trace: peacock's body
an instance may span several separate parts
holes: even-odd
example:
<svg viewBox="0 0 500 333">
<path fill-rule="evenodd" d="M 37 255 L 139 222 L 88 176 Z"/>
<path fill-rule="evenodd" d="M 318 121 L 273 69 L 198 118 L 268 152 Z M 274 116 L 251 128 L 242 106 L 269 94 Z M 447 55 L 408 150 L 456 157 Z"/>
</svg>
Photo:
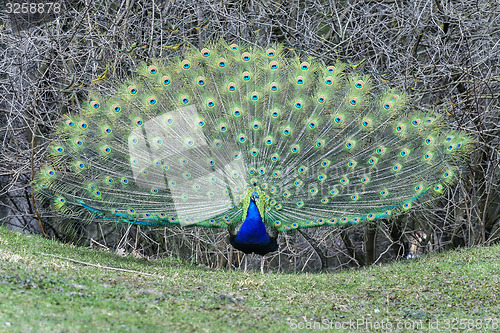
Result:
<svg viewBox="0 0 500 333">
<path fill-rule="evenodd" d="M 66 116 L 50 149 L 50 163 L 41 170 L 35 182 L 39 197 L 51 201 L 52 207 L 70 216 L 82 219 L 99 218 L 143 225 L 220 227 L 229 229 L 231 245 L 243 251 L 264 254 L 277 249 L 276 233 L 298 228 L 353 223 L 384 218 L 408 210 L 414 201 L 425 194 L 440 193 L 457 172 L 455 157 L 464 155 L 468 138 L 459 132 L 447 130 L 437 116 L 430 113 L 408 110 L 404 94 L 388 89 L 372 89 L 370 78 L 355 72 L 347 73 L 343 63 L 327 66 L 311 58 L 286 57 L 281 44 L 269 49 L 251 48 L 245 49 L 219 42 L 207 45 L 200 51 L 192 47 L 180 58 L 167 61 L 160 60 L 138 68 L 136 77 L 116 86 L 112 96 L 94 96 L 79 114 Z"/>
</svg>

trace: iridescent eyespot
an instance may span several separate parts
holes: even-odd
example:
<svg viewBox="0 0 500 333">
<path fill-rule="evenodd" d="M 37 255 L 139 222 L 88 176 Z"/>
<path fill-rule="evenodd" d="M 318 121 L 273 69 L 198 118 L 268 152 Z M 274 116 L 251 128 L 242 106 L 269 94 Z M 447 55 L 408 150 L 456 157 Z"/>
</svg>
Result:
<svg viewBox="0 0 500 333">
<path fill-rule="evenodd" d="M 275 109 L 271 111 L 271 116 L 272 118 L 276 118 L 280 115 L 279 114 L 278 110 Z"/>
<path fill-rule="evenodd" d="M 157 101 L 154 97 L 150 97 L 149 96 L 148 101 L 150 105 L 155 105 Z"/>
<path fill-rule="evenodd" d="M 388 195 L 388 191 L 386 190 L 382 190 L 379 192 L 381 196 L 385 196 L 384 197 Z"/>
<path fill-rule="evenodd" d="M 99 102 L 95 101 L 91 102 L 92 107 L 95 109 L 99 109 L 100 105 Z"/>
<path fill-rule="evenodd" d="M 239 140 L 242 144 L 243 143 L 247 140 L 246 139 L 245 135 L 241 134 L 240 133 Z"/>
<path fill-rule="evenodd" d="M 237 117 L 241 115 L 241 112 L 239 108 L 235 108 L 233 111 L 233 115 Z"/>
<path fill-rule="evenodd" d="M 246 52 L 245 51 L 242 55 L 242 60 L 246 62 L 250 60 L 251 56 L 250 57 L 250 53 Z"/>
<path fill-rule="evenodd" d="M 271 48 L 267 49 L 266 53 L 268 57 L 273 57 L 275 54 L 275 50 Z"/>
<path fill-rule="evenodd" d="M 274 92 L 276 92 L 278 89 L 278 85 L 276 84 L 278 83 L 272 82 L 270 86 L 270 90 Z"/>
<path fill-rule="evenodd" d="M 140 119 L 136 119 L 135 123 L 136 123 L 137 126 L 141 126 L 143 123 L 144 122 Z"/>
<path fill-rule="evenodd" d="M 211 108 L 215 106 L 215 102 L 211 99 L 208 99 L 207 101 L 207 105 L 210 109 Z"/>
<path fill-rule="evenodd" d="M 405 157 L 409 154 L 409 151 L 406 149 L 405 149 L 400 152 L 400 156 Z"/>
<path fill-rule="evenodd" d="M 432 158 L 432 153 L 429 152 L 424 155 L 424 159 L 428 160 Z"/>
<path fill-rule="evenodd" d="M 302 76 L 298 76 L 296 79 L 296 83 L 300 85 L 304 83 L 304 78 Z"/>
<path fill-rule="evenodd" d="M 405 126 L 402 124 L 401 124 L 397 126 L 396 129 L 397 132 L 402 132 L 404 130 Z"/>
<path fill-rule="evenodd" d="M 328 66 L 327 68 L 327 72 L 330 73 L 334 73 L 335 71 L 335 67 L 333 66 Z"/>
<path fill-rule="evenodd" d="M 200 75 L 197 79 L 197 84 L 201 86 L 203 86 L 205 83 L 205 81 L 203 77 L 201 76 Z"/>
<path fill-rule="evenodd" d="M 84 122 L 79 122 L 79 127 L 82 129 L 87 129 L 88 125 Z"/>
<path fill-rule="evenodd" d="M 355 97 L 353 97 L 349 102 L 352 106 L 356 106 L 358 103 L 358 99 Z"/>
<path fill-rule="evenodd" d="M 415 126 L 419 126 L 421 122 L 420 119 L 415 119 L 412 121 L 412 125 Z"/>
<path fill-rule="evenodd" d="M 168 76 L 164 76 L 163 78 L 162 76 L 162 81 L 163 85 L 167 86 L 168 85 L 172 82 L 171 81 L 169 77 Z"/>
<path fill-rule="evenodd" d="M 367 127 L 370 125 L 371 121 L 367 119 L 362 121 L 362 126 L 366 128 Z"/>
<path fill-rule="evenodd" d="M 320 95 L 318 98 L 318 102 L 320 103 L 324 103 L 326 99 L 327 98 L 323 95 Z"/>
<path fill-rule="evenodd" d="M 355 84 L 355 86 L 358 90 L 359 89 L 363 88 L 364 82 L 362 80 L 358 80 Z"/>
<path fill-rule="evenodd" d="M 269 68 L 272 70 L 274 70 L 278 69 L 279 66 L 277 61 L 271 61 L 269 64 Z"/>
<path fill-rule="evenodd" d="M 334 120 L 335 123 L 339 124 L 343 122 L 343 117 L 339 115 L 335 117 Z"/>
<path fill-rule="evenodd" d="M 231 44 L 230 47 L 231 50 L 236 51 L 238 50 L 238 45 L 236 44 Z"/>
<path fill-rule="evenodd" d="M 186 70 L 188 70 L 191 66 L 190 62 L 187 60 L 183 60 L 181 64 L 183 69 Z"/>
<path fill-rule="evenodd" d="M 384 109 L 388 110 L 392 107 L 392 103 L 388 102 L 386 103 L 385 103 L 383 107 L 384 107 Z"/>
<path fill-rule="evenodd" d="M 322 140 L 318 140 L 317 142 L 316 140 L 315 146 L 318 148 L 322 148 L 324 146 L 324 142 L 326 141 Z"/>
<path fill-rule="evenodd" d="M 257 92 L 253 92 L 251 96 L 251 98 L 253 101 L 257 101 L 259 98 L 259 94 Z"/>
<path fill-rule="evenodd" d="M 294 153 L 298 153 L 299 151 L 299 146 L 297 145 L 293 145 L 291 148 L 291 152 Z"/>
<path fill-rule="evenodd" d="M 210 52 L 207 48 L 203 48 L 201 51 L 201 55 L 204 57 L 208 57 L 210 56 Z"/>
<path fill-rule="evenodd" d="M 325 79 L 325 83 L 328 85 L 332 85 L 333 83 L 333 78 L 330 76 Z"/>
<path fill-rule="evenodd" d="M 187 96 L 182 96 L 181 98 L 181 102 L 182 104 L 186 104 L 189 103 L 189 100 Z"/>
<path fill-rule="evenodd" d="M 221 132 L 225 132 L 227 131 L 227 127 L 223 122 L 220 126 L 220 130 Z"/>
<path fill-rule="evenodd" d="M 392 101 L 397 101 L 399 99 L 399 95 L 393 95 L 391 98 Z"/>
<path fill-rule="evenodd" d="M 244 81 L 249 81 L 251 77 L 249 72 L 246 71 L 242 73 L 242 77 Z"/>
<path fill-rule="evenodd" d="M 138 91 L 136 87 L 134 86 L 129 86 L 128 89 L 129 94 L 133 95 L 137 94 Z"/>
<path fill-rule="evenodd" d="M 155 66 L 149 66 L 148 70 L 150 74 L 154 74 L 153 75 L 157 73 L 158 70 L 157 69 Z"/>
<path fill-rule="evenodd" d="M 346 142 L 345 146 L 350 149 L 351 148 L 353 148 L 355 144 L 354 141 L 350 141 Z"/>
<path fill-rule="evenodd" d="M 289 127 L 285 127 L 283 130 L 283 135 L 288 136 L 290 134 L 291 130 Z"/>
<path fill-rule="evenodd" d="M 430 137 L 425 140 L 426 144 L 430 144 L 435 140 L 431 137 Z"/>
<path fill-rule="evenodd" d="M 295 102 L 295 107 L 297 108 L 301 108 L 302 106 L 302 102 L 303 101 L 299 100 Z"/>
<path fill-rule="evenodd" d="M 307 62 L 302 62 L 300 66 L 301 70 L 308 70 L 309 68 L 309 63 Z"/>
<path fill-rule="evenodd" d="M 66 123 L 69 127 L 73 127 L 74 126 L 74 122 L 70 120 L 67 120 Z"/>
<path fill-rule="evenodd" d="M 230 92 L 234 92 L 236 90 L 236 86 L 235 83 L 231 82 L 228 84 L 228 89 Z"/>
<path fill-rule="evenodd" d="M 394 165 L 392 169 L 394 170 L 392 171 L 399 171 L 400 170 L 402 166 L 399 164 L 395 164 L 397 165 Z"/>
<path fill-rule="evenodd" d="M 218 65 L 220 68 L 224 68 L 226 65 L 226 59 L 222 58 L 220 60 L 219 58 Z"/>
</svg>

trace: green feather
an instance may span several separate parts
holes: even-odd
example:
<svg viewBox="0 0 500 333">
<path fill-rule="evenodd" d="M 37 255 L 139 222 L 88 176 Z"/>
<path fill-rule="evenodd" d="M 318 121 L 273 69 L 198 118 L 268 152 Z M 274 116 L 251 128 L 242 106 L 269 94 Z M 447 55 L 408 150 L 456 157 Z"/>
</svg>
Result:
<svg viewBox="0 0 500 333">
<path fill-rule="evenodd" d="M 38 198 L 49 201 L 54 209 L 73 217 L 87 219 L 100 218 L 147 225 L 190 225 L 233 229 L 246 218 L 251 192 L 256 191 L 260 198 L 258 207 L 268 225 L 280 231 L 323 225 L 336 225 L 385 218 L 407 211 L 417 199 L 425 195 L 440 194 L 460 173 L 459 160 L 467 153 L 470 139 L 461 132 L 447 130 L 440 117 L 428 112 L 410 111 L 405 93 L 375 85 L 375 81 L 340 62 L 328 66 L 312 58 L 288 58 L 283 45 L 277 44 L 264 49 L 232 45 L 221 41 L 207 44 L 200 50 L 190 47 L 182 57 L 169 60 L 158 59 L 138 66 L 135 77 L 114 85 L 115 92 L 109 96 L 92 95 L 78 115 L 64 116 L 48 151 L 49 161 L 36 177 L 35 186 Z"/>
</svg>

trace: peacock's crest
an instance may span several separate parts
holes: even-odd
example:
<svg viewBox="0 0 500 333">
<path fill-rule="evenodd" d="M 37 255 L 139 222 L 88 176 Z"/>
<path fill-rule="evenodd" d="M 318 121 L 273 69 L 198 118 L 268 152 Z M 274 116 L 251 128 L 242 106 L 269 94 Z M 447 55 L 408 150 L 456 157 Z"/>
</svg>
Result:
<svg viewBox="0 0 500 333">
<path fill-rule="evenodd" d="M 98 218 L 148 225 L 188 225 L 232 228 L 246 219 L 252 193 L 260 195 L 257 206 L 267 226 L 279 231 L 323 225 L 336 225 L 384 218 L 408 210 L 414 201 L 425 194 L 440 194 L 458 172 L 455 157 L 464 155 L 469 140 L 462 132 L 448 130 L 439 117 L 429 112 L 409 110 L 404 93 L 388 88 L 376 87 L 369 76 L 346 70 L 345 64 L 325 65 L 313 58 L 286 57 L 282 45 L 261 49 L 219 42 L 205 45 L 203 49 L 190 48 L 183 57 L 167 60 L 159 59 L 139 67 L 135 77 L 115 86 L 115 92 L 109 96 L 93 96 L 79 114 L 66 116 L 50 148 L 50 161 L 39 173 L 35 181 L 38 197 L 51 201 L 53 208 L 73 217 Z"/>
</svg>

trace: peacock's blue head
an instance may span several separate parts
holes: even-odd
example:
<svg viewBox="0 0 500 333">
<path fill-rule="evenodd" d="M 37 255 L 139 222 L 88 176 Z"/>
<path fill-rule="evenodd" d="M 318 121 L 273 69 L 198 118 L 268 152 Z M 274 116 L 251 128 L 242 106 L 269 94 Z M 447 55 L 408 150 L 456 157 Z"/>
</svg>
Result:
<svg viewBox="0 0 500 333">
<path fill-rule="evenodd" d="M 259 201 L 259 196 L 257 192 L 253 192 L 250 197 L 250 201 L 256 203 L 256 205 Z"/>
</svg>

